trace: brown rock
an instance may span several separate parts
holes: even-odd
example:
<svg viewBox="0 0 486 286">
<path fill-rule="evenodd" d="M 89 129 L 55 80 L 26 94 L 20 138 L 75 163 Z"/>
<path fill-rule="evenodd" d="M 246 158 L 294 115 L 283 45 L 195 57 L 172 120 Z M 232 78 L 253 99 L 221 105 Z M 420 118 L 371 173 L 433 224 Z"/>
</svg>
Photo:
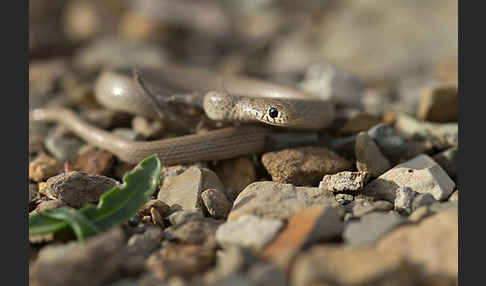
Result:
<svg viewBox="0 0 486 286">
<path fill-rule="evenodd" d="M 380 123 L 380 119 L 375 116 L 367 113 L 358 113 L 347 121 L 344 125 L 345 126 L 341 127 L 340 132 L 343 135 L 349 135 L 356 134 L 362 131 L 366 131 L 376 125 Z"/>
<path fill-rule="evenodd" d="M 296 185 L 315 185 L 325 174 L 334 174 L 338 172 L 351 169 L 351 163 L 347 160 L 341 157 L 334 152 L 326 148 L 310 147 L 301 147 L 303 148 L 287 149 L 276 152 L 265 153 L 262 157 L 262 162 L 274 181 L 284 183 L 290 183 Z"/>
<path fill-rule="evenodd" d="M 218 219 L 226 218 L 231 209 L 232 205 L 228 200 L 223 192 L 215 189 L 208 189 L 203 191 L 201 195 L 202 200 L 204 205 L 211 216 Z"/>
<path fill-rule="evenodd" d="M 339 237 L 343 229 L 343 225 L 342 218 L 345 212 L 342 207 L 317 206 L 313 206 L 300 211 L 291 217 L 287 226 L 274 241 L 263 250 L 262 257 L 273 261 L 283 269 L 287 271 L 290 264 L 295 256 L 304 246 L 318 242 L 329 241 L 336 237 Z"/>
<path fill-rule="evenodd" d="M 173 232 L 173 238 L 183 243 L 192 244 L 201 244 L 210 243 L 215 241 L 215 234 L 218 227 L 222 222 L 209 218 L 201 219 L 189 221 L 183 224 L 177 226 Z"/>
<path fill-rule="evenodd" d="M 29 179 L 35 182 L 39 182 L 47 179 L 62 172 L 62 165 L 59 161 L 54 158 L 44 154 L 42 154 L 38 156 L 37 155 L 36 159 L 29 163 Z"/>
<path fill-rule="evenodd" d="M 435 122 L 445 122 L 458 121 L 459 105 L 458 89 L 457 84 L 452 84 L 450 85 L 445 85 L 427 89 L 422 96 L 420 100 L 417 112 L 417 117 L 420 119 Z"/>
<path fill-rule="evenodd" d="M 297 212 L 308 207 L 316 205 L 338 205 L 332 192 L 318 188 L 300 187 L 296 187 L 292 185 L 266 181 L 267 182 L 256 182 L 251 184 L 242 191 L 234 202 L 233 207 L 228 217 L 228 221 L 236 219 L 244 214 L 250 214 L 265 218 L 274 219 L 288 219 Z"/>
<path fill-rule="evenodd" d="M 97 150 L 93 148 L 81 153 L 77 156 L 69 161 L 68 166 L 67 172 L 73 171 L 77 171 L 84 172 L 89 174 L 98 175 L 105 175 L 109 173 L 113 165 L 115 158 L 113 154 L 107 151 L 103 150 Z"/>
<path fill-rule="evenodd" d="M 320 188 L 334 192 L 358 192 L 362 190 L 364 186 L 368 181 L 369 177 L 368 173 L 363 171 L 355 172 L 344 171 L 333 175 L 325 175 L 319 184 L 319 188 Z"/>
<path fill-rule="evenodd" d="M 367 172 L 371 177 L 377 177 L 385 172 L 391 168 L 390 164 L 388 160 L 381 152 L 379 148 L 370 136 L 365 132 L 360 132 L 356 139 L 355 147 L 356 165 L 358 170 Z"/>
<path fill-rule="evenodd" d="M 67 205 L 61 201 L 57 200 L 49 200 L 47 201 L 43 201 L 39 203 L 36 207 L 29 215 L 35 214 L 49 209 L 53 209 L 65 206 Z"/>
<path fill-rule="evenodd" d="M 240 157 L 233 159 L 223 160 L 216 165 L 215 171 L 220 179 L 227 190 L 228 198 L 229 200 L 234 201 L 239 192 L 240 192 L 247 186 L 251 183 L 257 180 L 255 167 L 251 159 L 244 157 Z"/>
</svg>

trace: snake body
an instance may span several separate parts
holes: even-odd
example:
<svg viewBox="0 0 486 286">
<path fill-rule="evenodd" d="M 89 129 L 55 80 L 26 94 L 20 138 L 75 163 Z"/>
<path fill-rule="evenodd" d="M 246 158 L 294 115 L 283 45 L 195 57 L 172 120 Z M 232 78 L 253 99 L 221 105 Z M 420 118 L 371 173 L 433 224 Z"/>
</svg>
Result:
<svg viewBox="0 0 486 286">
<path fill-rule="evenodd" d="M 281 85 L 240 76 L 220 77 L 208 70 L 170 65 L 158 68 L 146 68 L 140 70 L 148 88 L 155 93 L 167 93 L 168 89 L 187 92 L 197 92 L 203 95 L 202 106 L 209 119 L 224 121 L 235 121 L 266 124 L 294 129 L 318 130 L 327 126 L 332 122 L 334 115 L 332 103 Z M 230 158 L 255 153 L 260 153 L 264 150 L 265 136 L 271 130 L 259 124 L 250 124 L 220 129 L 205 133 L 152 141 L 131 141 L 96 127 L 85 121 L 70 109 L 62 108 L 34 109 L 30 115 L 31 119 L 42 121 L 56 121 L 65 125 L 88 143 L 107 150 L 118 156 L 123 161 L 134 164 L 149 155 L 156 153 L 164 165 L 169 165 Z M 103 72 L 97 80 L 94 91 L 97 101 L 109 109 L 119 110 L 149 117 L 156 117 L 157 113 L 150 98 L 146 96 L 132 78 L 128 69 L 111 69 Z"/>
</svg>

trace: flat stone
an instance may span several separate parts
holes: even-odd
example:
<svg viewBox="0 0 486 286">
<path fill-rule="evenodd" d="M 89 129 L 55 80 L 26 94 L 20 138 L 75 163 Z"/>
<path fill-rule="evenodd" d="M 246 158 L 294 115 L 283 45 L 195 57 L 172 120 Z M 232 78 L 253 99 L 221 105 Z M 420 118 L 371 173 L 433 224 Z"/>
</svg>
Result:
<svg viewBox="0 0 486 286">
<path fill-rule="evenodd" d="M 318 188 L 296 187 L 290 184 L 285 184 L 266 181 L 252 183 L 239 194 L 228 217 L 228 221 L 234 220 L 244 214 L 250 214 L 269 219 L 288 219 L 297 212 L 305 208 L 316 205 L 337 205 L 332 192 Z"/>
<path fill-rule="evenodd" d="M 407 146 L 405 140 L 401 138 L 397 131 L 392 127 L 383 123 L 381 123 L 368 130 L 368 134 L 373 140 L 379 148 L 382 153 L 390 160 L 395 162 L 402 158 L 405 154 L 407 150 Z"/>
<path fill-rule="evenodd" d="M 299 251 L 303 248 L 316 243 L 329 242 L 336 238 L 340 238 L 343 228 L 343 223 L 342 218 L 345 212 L 343 207 L 314 206 L 301 210 L 291 217 L 287 226 L 280 234 L 270 245 L 266 247 L 262 254 L 263 258 L 272 260 L 275 263 L 284 271 L 288 271 L 292 260 Z"/>
<path fill-rule="evenodd" d="M 378 147 L 371 138 L 366 132 L 360 132 L 356 139 L 355 151 L 356 161 L 356 165 L 358 170 L 367 172 L 371 177 L 377 177 L 389 170 L 391 166 L 387 158 L 383 155 Z"/>
<path fill-rule="evenodd" d="M 366 185 L 364 193 L 377 199 L 382 199 L 390 201 L 394 201 L 396 197 L 396 190 L 400 187 L 409 187 L 414 191 L 420 193 L 431 193 L 436 200 L 441 200 L 445 199 L 451 194 L 455 187 L 455 183 L 451 180 L 447 174 L 433 159 L 426 155 L 422 154 L 404 163 L 398 165 L 376 179 Z"/>
<path fill-rule="evenodd" d="M 235 200 L 239 192 L 240 192 L 247 186 L 251 183 L 257 180 L 255 167 L 253 163 L 249 158 L 245 157 L 241 157 L 232 159 L 224 160 L 218 162 L 215 171 L 226 189 L 227 198 L 231 201 Z"/>
<path fill-rule="evenodd" d="M 417 111 L 417 117 L 420 119 L 435 122 L 445 122 L 458 121 L 459 109 L 459 103 L 458 88 L 457 84 L 450 84 L 446 85 L 442 85 L 426 89 L 420 99 Z"/>
<path fill-rule="evenodd" d="M 34 160 L 29 163 L 29 179 L 35 182 L 43 181 L 49 178 L 62 172 L 62 163 L 56 159 L 50 156 L 43 154 L 41 154 L 34 159 Z"/>
<path fill-rule="evenodd" d="M 78 153 L 83 144 L 82 140 L 72 137 L 63 137 L 59 138 L 55 136 L 48 136 L 45 141 L 45 146 L 48 151 L 58 160 L 62 162 L 74 158 Z"/>
<path fill-rule="evenodd" d="M 206 189 L 201 194 L 201 198 L 204 206 L 211 216 L 218 219 L 226 218 L 229 213 L 231 209 L 232 205 L 228 200 L 225 194 L 219 190 L 213 189 Z"/>
<path fill-rule="evenodd" d="M 103 150 L 96 150 L 95 148 L 91 148 L 86 151 L 81 153 L 69 161 L 68 167 L 68 171 L 79 171 L 91 174 L 98 175 L 106 175 L 110 172 L 112 167 L 115 160 L 115 156 L 111 153 L 107 151 Z"/>
<path fill-rule="evenodd" d="M 47 180 L 47 187 L 46 191 L 49 196 L 59 200 L 73 207 L 78 208 L 88 203 L 97 203 L 101 195 L 115 186 L 118 185 L 118 182 L 110 178 L 104 176 L 92 175 L 82 172 L 72 171 L 74 172 L 65 173 L 58 175 Z"/>
<path fill-rule="evenodd" d="M 407 220 L 400 216 L 389 213 L 374 212 L 362 216 L 360 221 L 355 222 L 351 221 L 345 227 L 343 236 L 346 243 L 355 246 L 371 244 L 375 242 L 384 235 L 400 225 L 406 223 Z"/>
<path fill-rule="evenodd" d="M 345 171 L 332 175 L 325 175 L 320 182 L 319 187 L 320 188 L 334 192 L 358 192 L 362 191 L 364 186 L 367 182 L 369 178 L 368 173 L 362 171 L 356 172 Z"/>
<path fill-rule="evenodd" d="M 296 185 L 316 185 L 323 176 L 327 174 L 333 174 L 341 171 L 345 171 L 351 169 L 351 163 L 347 160 L 341 157 L 334 152 L 326 148 L 312 147 L 301 147 L 303 148 L 288 149 L 276 152 L 265 153 L 262 157 L 262 163 L 271 176 L 273 181 L 284 183 L 290 183 Z"/>
<path fill-rule="evenodd" d="M 282 221 L 273 219 L 265 219 L 252 215 L 242 215 L 236 220 L 230 221 L 220 225 L 216 232 L 216 240 L 223 245 L 233 244 L 253 249 L 253 250 L 258 251 L 262 250 L 267 244 L 273 240 L 283 226 L 284 225 Z"/>
<path fill-rule="evenodd" d="M 121 275 L 125 258 L 122 251 L 124 244 L 124 238 L 123 231 L 118 227 L 90 239 L 83 244 L 72 242 L 65 245 L 56 246 L 54 245 L 42 248 L 36 261 L 29 270 L 31 285 L 50 285 L 54 286 L 59 285 L 91 285 L 98 286 L 105 285 L 117 278 Z"/>
<path fill-rule="evenodd" d="M 198 209 L 188 209 L 177 211 L 174 212 L 167 217 L 170 223 L 174 226 L 178 226 L 183 224 L 189 221 L 196 220 L 200 220 L 204 218 L 203 214 L 201 209 L 197 208 Z"/>
<path fill-rule="evenodd" d="M 158 199 L 166 203 L 170 206 L 176 205 L 184 209 L 201 208 L 202 206 L 201 192 L 207 189 L 215 189 L 222 192 L 224 189 L 222 184 L 217 175 L 209 169 L 197 167 L 191 167 L 179 175 L 165 178 L 162 186 L 158 194 Z"/>
<path fill-rule="evenodd" d="M 459 157 L 458 151 L 458 147 L 453 147 L 451 148 L 446 150 L 433 156 L 433 158 L 447 173 L 451 178 L 455 178 L 457 174 L 457 169 L 458 155 Z"/>
</svg>

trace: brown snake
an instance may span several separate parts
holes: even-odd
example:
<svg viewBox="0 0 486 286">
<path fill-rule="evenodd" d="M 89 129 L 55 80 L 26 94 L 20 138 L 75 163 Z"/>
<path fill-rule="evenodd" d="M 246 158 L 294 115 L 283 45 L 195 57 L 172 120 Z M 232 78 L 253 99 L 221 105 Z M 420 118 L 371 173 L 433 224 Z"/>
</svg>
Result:
<svg viewBox="0 0 486 286">
<path fill-rule="evenodd" d="M 257 122 L 294 129 L 318 130 L 330 125 L 334 117 L 334 111 L 331 102 L 320 99 L 281 85 L 240 76 L 224 76 L 224 90 L 221 91 L 222 78 L 207 70 L 170 65 L 165 65 L 159 68 L 145 68 L 140 70 L 148 87 L 156 93 L 164 90 L 161 81 L 174 88 L 188 92 L 197 92 L 204 96 L 202 102 L 204 111 L 210 119 L 224 121 Z M 259 124 L 244 125 L 220 129 L 206 133 L 152 141 L 131 141 L 96 127 L 84 120 L 71 110 L 66 108 L 42 108 L 31 111 L 30 119 L 41 121 L 55 121 L 63 124 L 88 143 L 109 151 L 116 155 L 123 161 L 134 164 L 149 155 L 157 154 L 163 164 L 168 165 L 223 159 L 263 152 L 265 137 L 271 130 Z M 112 69 L 103 72 L 97 80 L 95 86 L 95 97 L 101 104 L 110 109 L 119 110 L 149 117 L 157 117 L 153 102 L 143 92 L 133 79 L 129 71 L 121 69 Z"/>
</svg>

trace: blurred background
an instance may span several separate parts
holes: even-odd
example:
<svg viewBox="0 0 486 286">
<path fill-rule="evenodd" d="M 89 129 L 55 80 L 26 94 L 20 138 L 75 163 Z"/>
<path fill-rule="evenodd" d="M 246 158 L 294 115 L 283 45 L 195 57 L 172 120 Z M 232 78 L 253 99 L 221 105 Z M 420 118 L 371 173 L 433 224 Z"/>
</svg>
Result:
<svg viewBox="0 0 486 286">
<path fill-rule="evenodd" d="M 359 83 L 342 87 L 346 94 L 359 93 L 368 112 L 380 114 L 386 106 L 413 112 L 423 88 L 442 82 L 457 82 L 458 24 L 458 2 L 451 0 L 325 0 L 291 1 L 261 0 L 248 1 L 232 0 L 132 0 L 128 1 L 114 0 L 37 0 L 29 2 L 29 40 L 31 88 L 37 74 L 44 74 L 47 68 L 51 77 L 65 74 L 66 68 L 93 75 L 102 67 L 113 65 L 159 65 L 166 61 L 210 67 L 220 72 L 246 74 L 298 86 L 310 92 L 324 92 L 318 81 L 331 73 L 356 78 Z M 60 60 L 47 66 L 32 69 L 32 64 L 54 59 Z M 341 97 L 337 100 L 353 104 L 351 95 L 327 95 Z"/>
</svg>

